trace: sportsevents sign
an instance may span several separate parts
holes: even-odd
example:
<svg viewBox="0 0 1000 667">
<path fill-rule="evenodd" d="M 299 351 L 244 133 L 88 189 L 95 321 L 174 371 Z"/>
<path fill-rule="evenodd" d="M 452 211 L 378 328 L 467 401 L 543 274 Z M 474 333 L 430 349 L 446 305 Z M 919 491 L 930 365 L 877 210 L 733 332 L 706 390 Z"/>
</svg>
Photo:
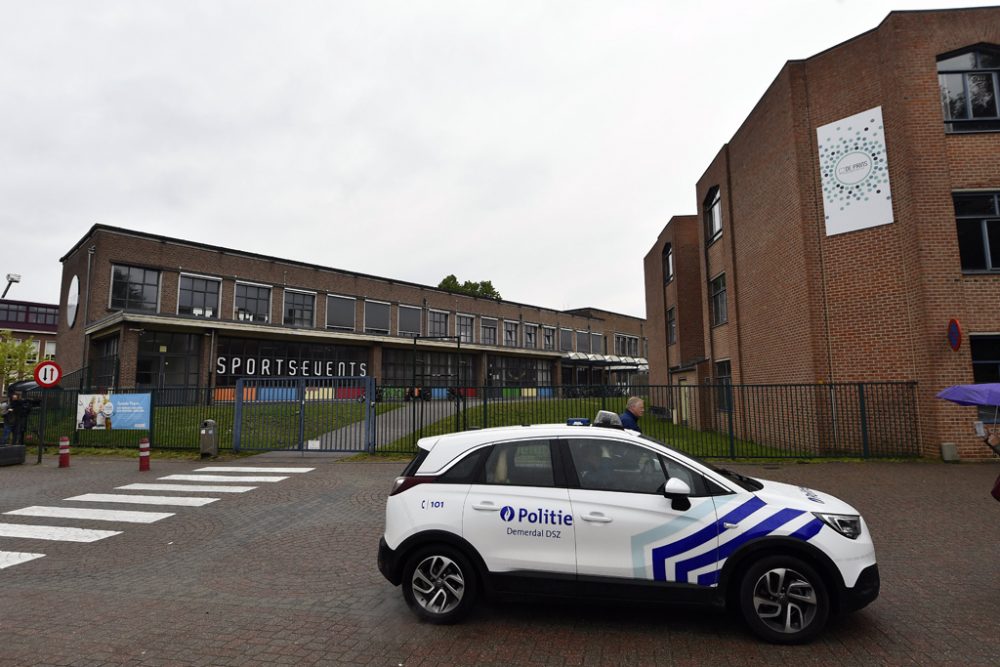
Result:
<svg viewBox="0 0 1000 667">
<path fill-rule="evenodd" d="M 214 362 L 214 368 L 217 386 L 233 386 L 238 378 L 292 378 L 366 376 L 368 372 L 368 350 L 362 347 L 291 342 L 222 338 L 218 342 Z"/>
<path fill-rule="evenodd" d="M 826 235 L 830 236 L 892 223 L 893 217 L 886 148 L 881 106 L 865 111 L 818 128 L 817 135 Z"/>
</svg>

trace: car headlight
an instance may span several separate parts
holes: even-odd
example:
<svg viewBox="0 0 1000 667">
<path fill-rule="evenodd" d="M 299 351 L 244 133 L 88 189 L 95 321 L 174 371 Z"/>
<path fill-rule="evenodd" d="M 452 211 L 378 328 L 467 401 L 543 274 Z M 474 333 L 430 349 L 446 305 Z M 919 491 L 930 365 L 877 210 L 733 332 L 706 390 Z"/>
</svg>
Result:
<svg viewBox="0 0 1000 667">
<path fill-rule="evenodd" d="M 842 535 L 850 539 L 856 539 L 861 533 L 861 519 L 859 515 L 845 515 L 814 512 L 813 514 L 827 525 Z"/>
</svg>

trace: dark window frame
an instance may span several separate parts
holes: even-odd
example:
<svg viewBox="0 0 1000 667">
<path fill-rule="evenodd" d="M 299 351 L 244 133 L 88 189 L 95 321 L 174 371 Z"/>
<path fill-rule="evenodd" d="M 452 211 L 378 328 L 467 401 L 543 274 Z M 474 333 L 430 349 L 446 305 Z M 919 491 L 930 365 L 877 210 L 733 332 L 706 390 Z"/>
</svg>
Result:
<svg viewBox="0 0 1000 667">
<path fill-rule="evenodd" d="M 326 320 L 326 329 L 335 331 L 354 332 L 356 329 L 356 314 L 357 298 L 339 295 L 328 294 L 327 297 Z M 348 325 L 345 320 L 331 321 L 331 317 L 339 312 L 339 309 L 331 308 L 331 304 L 337 304 L 349 306 L 350 318 L 350 324 Z"/>
<path fill-rule="evenodd" d="M 672 244 L 668 243 L 663 246 L 664 247 L 662 255 L 662 264 L 664 280 L 664 284 L 668 284 L 674 280 L 674 261 L 672 249 Z"/>
<path fill-rule="evenodd" d="M 1000 91 L 1000 47 L 991 44 L 981 43 L 937 56 L 937 69 L 943 117 L 947 133 L 993 132 L 1000 131 L 1000 101 L 997 96 Z M 992 103 L 992 113 L 975 115 L 975 96 L 969 94 L 975 77 L 986 77 L 992 89 L 986 97 L 987 101 Z M 948 95 L 945 91 L 950 91 L 949 80 L 955 81 L 955 77 L 959 77 L 962 88 L 961 95 Z M 963 64 L 957 62 L 964 56 L 971 57 L 971 61 Z M 961 104 L 961 115 L 956 115 L 956 104 Z"/>
<path fill-rule="evenodd" d="M 316 293 L 285 289 L 283 297 L 283 316 L 282 321 L 285 326 L 311 328 L 315 326 L 316 304 Z M 305 313 L 309 313 L 307 322 Z M 306 298 L 309 302 L 306 308 Z"/>
<path fill-rule="evenodd" d="M 450 326 L 449 319 L 450 313 L 446 311 L 428 310 L 428 336 L 446 336 L 450 335 L 449 330 Z"/>
<path fill-rule="evenodd" d="M 708 192 L 703 204 L 703 213 L 706 241 L 706 246 L 710 245 L 723 235 L 723 222 L 721 204 L 721 188 L 718 186 L 713 186 Z"/>
<path fill-rule="evenodd" d="M 709 296 L 711 316 L 711 327 L 719 326 L 728 323 L 728 309 L 727 296 L 726 273 L 721 273 L 709 281 Z"/>
<path fill-rule="evenodd" d="M 397 304 L 397 334 L 402 337 L 417 337 L 422 335 L 423 331 L 423 312 L 421 307 L 407 304 Z M 405 331 L 403 327 L 403 315 L 404 311 L 407 315 L 407 319 L 411 319 L 415 313 L 417 321 L 415 329 L 413 328 L 412 323 L 408 324 Z"/>
<path fill-rule="evenodd" d="M 391 303 L 365 299 L 364 322 L 364 333 L 374 335 L 389 335 L 391 324 Z M 369 305 L 378 307 L 377 310 L 381 312 L 384 307 L 386 328 L 370 326 L 373 324 L 377 324 L 377 322 L 370 321 L 369 316 L 370 312 Z M 371 314 L 375 315 L 375 308 L 371 308 Z"/>
<path fill-rule="evenodd" d="M 473 315 L 459 313 L 456 316 L 456 332 L 461 342 L 470 343 L 475 343 L 475 316 Z"/>
<path fill-rule="evenodd" d="M 160 292 L 162 275 L 159 270 L 130 265 L 118 264 L 113 264 L 109 304 L 110 310 L 120 310 L 136 312 L 148 312 L 155 313 L 159 312 L 160 300 Z M 155 299 L 151 303 L 146 297 L 145 293 L 150 287 L 155 288 Z M 124 283 L 119 279 L 119 270 L 125 270 Z M 134 293 L 135 285 L 139 290 L 139 296 Z M 141 281 L 133 282 L 133 277 L 141 278 Z M 156 277 L 154 282 L 149 282 L 150 276 Z M 120 294 L 124 285 L 124 296 Z"/>
<path fill-rule="evenodd" d="M 991 273 L 1000 272 L 1000 191 L 954 192 L 952 196 L 955 213 L 961 270 L 966 273 Z M 971 202 L 979 199 L 983 203 L 989 202 L 991 210 L 981 209 L 968 212 L 961 202 Z M 996 253 L 991 251 L 991 229 L 994 230 Z"/>
<path fill-rule="evenodd" d="M 179 275 L 178 284 L 177 314 L 205 319 L 220 319 L 222 283 L 221 278 L 183 273 Z M 209 308 L 209 300 L 210 296 L 214 296 L 214 306 Z M 215 285 L 214 295 L 212 290 L 208 289 L 209 285 Z M 195 309 L 200 309 L 202 313 L 195 313 Z"/>
<path fill-rule="evenodd" d="M 266 324 L 270 321 L 270 317 L 272 290 L 270 286 L 248 283 L 236 282 L 234 292 L 234 319 L 248 322 L 260 321 Z M 261 296 L 262 291 L 266 292 L 266 298 Z M 260 308 L 263 303 L 263 309 Z"/>
<path fill-rule="evenodd" d="M 670 345 L 676 344 L 677 338 L 676 307 L 671 307 L 667 309 L 666 316 L 666 324 L 667 344 Z"/>
</svg>

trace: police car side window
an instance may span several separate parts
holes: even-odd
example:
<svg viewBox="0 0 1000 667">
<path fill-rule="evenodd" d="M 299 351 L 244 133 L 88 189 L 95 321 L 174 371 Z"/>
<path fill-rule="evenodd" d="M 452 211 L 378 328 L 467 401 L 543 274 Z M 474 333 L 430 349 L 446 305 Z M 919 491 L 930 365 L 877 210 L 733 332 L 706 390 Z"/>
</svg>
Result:
<svg viewBox="0 0 1000 667">
<path fill-rule="evenodd" d="M 567 444 L 582 489 L 653 494 L 660 493 L 666 480 L 661 459 L 656 453 L 651 450 L 628 443 L 599 439 L 568 439 Z"/>
<path fill-rule="evenodd" d="M 486 447 L 472 452 L 468 454 L 442 474 L 438 476 L 436 481 L 440 483 L 471 483 L 476 481 L 481 467 L 481 463 L 488 450 Z"/>
<path fill-rule="evenodd" d="M 499 443 L 493 446 L 484 466 L 484 480 L 486 484 L 549 487 L 555 487 L 551 449 L 548 441 L 522 441 L 507 443 Z"/>
</svg>

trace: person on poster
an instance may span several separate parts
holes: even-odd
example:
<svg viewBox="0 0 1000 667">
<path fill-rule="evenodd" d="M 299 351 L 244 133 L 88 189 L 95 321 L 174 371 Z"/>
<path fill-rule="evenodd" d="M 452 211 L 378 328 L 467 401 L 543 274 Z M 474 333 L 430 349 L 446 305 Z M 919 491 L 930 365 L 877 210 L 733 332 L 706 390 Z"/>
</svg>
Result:
<svg viewBox="0 0 1000 667">
<path fill-rule="evenodd" d="M 83 429 L 93 429 L 96 425 L 96 416 L 93 403 L 89 403 L 85 408 L 81 424 Z"/>
</svg>

